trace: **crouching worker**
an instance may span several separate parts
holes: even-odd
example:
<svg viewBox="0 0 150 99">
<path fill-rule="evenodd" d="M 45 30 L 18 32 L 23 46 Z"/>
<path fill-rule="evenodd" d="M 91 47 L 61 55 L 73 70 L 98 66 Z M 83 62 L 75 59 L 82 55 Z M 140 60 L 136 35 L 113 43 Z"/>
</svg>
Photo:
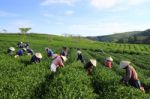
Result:
<svg viewBox="0 0 150 99">
<path fill-rule="evenodd" d="M 88 74 L 91 75 L 92 73 L 93 67 L 95 66 L 96 68 L 96 60 L 94 59 L 90 59 L 89 63 L 88 61 L 87 64 L 86 63 L 85 68 Z"/>
<path fill-rule="evenodd" d="M 15 50 L 15 48 L 13 47 L 9 47 L 7 51 L 7 52 L 9 55 L 13 55 L 13 54 Z"/>
<path fill-rule="evenodd" d="M 52 57 L 54 53 L 50 48 L 45 48 L 46 52 L 48 57 Z"/>
<path fill-rule="evenodd" d="M 24 46 L 25 48 L 29 48 L 30 44 L 29 46 L 29 43 L 25 43 Z"/>
<path fill-rule="evenodd" d="M 83 57 L 81 53 L 82 53 L 79 49 L 77 52 L 77 61 L 80 60 L 83 64 L 84 62 Z"/>
<path fill-rule="evenodd" d="M 34 52 L 31 48 L 27 48 L 26 52 L 27 50 L 27 55 L 33 55 L 34 53 Z"/>
<path fill-rule="evenodd" d="M 61 54 L 62 56 L 66 56 L 67 58 L 68 53 L 68 51 L 67 47 L 63 47 L 63 51 L 62 49 Z"/>
<path fill-rule="evenodd" d="M 40 62 L 42 58 L 42 57 L 41 53 L 35 53 L 35 55 L 33 55 L 30 61 L 30 62 L 39 63 L 40 63 Z"/>
<path fill-rule="evenodd" d="M 22 42 L 18 42 L 17 46 L 18 44 L 18 48 L 24 48 L 24 43 Z"/>
<path fill-rule="evenodd" d="M 23 55 L 23 50 L 21 49 L 19 49 L 16 54 L 15 57 L 15 58 L 19 58 L 18 57 Z"/>
<path fill-rule="evenodd" d="M 56 69 L 59 67 L 63 67 L 64 66 L 64 62 L 68 61 L 67 60 L 67 58 L 65 56 L 59 55 L 57 56 L 56 56 L 52 62 L 51 67 L 50 68 L 52 72 L 56 72 Z"/>
<path fill-rule="evenodd" d="M 111 69 L 112 68 L 112 64 L 113 60 L 112 57 L 109 57 L 105 59 L 105 66 Z"/>
<path fill-rule="evenodd" d="M 144 87 L 142 87 L 137 74 L 136 70 L 131 66 L 129 61 L 122 61 L 121 60 L 120 65 L 121 68 L 126 70 L 126 74 L 125 75 L 120 81 L 127 85 L 130 84 L 130 85 L 136 87 L 134 88 L 138 88 L 142 91 L 145 92 Z"/>
</svg>

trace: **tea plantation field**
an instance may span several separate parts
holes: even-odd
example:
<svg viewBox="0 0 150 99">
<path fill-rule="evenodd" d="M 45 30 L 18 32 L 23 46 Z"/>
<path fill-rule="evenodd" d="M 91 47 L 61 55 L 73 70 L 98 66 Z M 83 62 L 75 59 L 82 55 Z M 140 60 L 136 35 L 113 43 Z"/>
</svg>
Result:
<svg viewBox="0 0 150 99">
<path fill-rule="evenodd" d="M 87 39 L 76 37 L 67 37 L 50 35 L 38 34 L 31 34 L 27 36 L 27 40 L 30 44 L 31 48 L 36 52 L 41 52 L 43 56 L 41 63 L 35 64 L 34 63 L 30 64 L 29 62 L 31 57 L 30 57 L 25 54 L 16 60 L 13 56 L 6 55 L 7 48 L 12 46 L 18 49 L 17 44 L 21 39 L 21 35 L 17 34 L 0 34 L 0 99 L 24 99 L 28 98 L 35 99 L 98 99 L 144 99 L 150 99 L 150 45 L 130 44 L 125 44 L 107 43 L 92 41 Z M 119 68 L 119 62 L 122 60 L 127 60 L 131 61 L 137 72 L 142 83 L 145 88 L 145 93 L 141 92 L 141 91 L 130 86 L 126 86 L 120 83 L 119 81 L 123 75 L 124 75 L 125 71 Z M 60 53 L 63 46 L 67 46 L 69 49 L 69 54 L 68 59 L 63 68 L 59 68 L 55 74 L 49 70 L 49 66 L 52 60 L 52 59 L 48 58 L 45 52 L 44 47 L 50 47 L 56 53 Z M 91 58 L 95 58 L 98 62 L 97 67 L 95 67 L 91 76 L 87 75 L 86 71 L 84 69 L 84 64 L 83 64 L 76 60 L 77 56 L 76 54 L 77 48 L 80 48 L 83 54 L 85 61 Z M 113 64 L 113 68 L 109 69 L 104 66 L 104 59 L 110 55 L 114 59 Z"/>
</svg>

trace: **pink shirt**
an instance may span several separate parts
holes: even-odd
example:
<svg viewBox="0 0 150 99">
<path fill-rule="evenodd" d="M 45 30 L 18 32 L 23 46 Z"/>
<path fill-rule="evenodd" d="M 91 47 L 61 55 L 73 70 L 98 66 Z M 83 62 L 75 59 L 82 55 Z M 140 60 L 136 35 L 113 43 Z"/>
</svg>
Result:
<svg viewBox="0 0 150 99">
<path fill-rule="evenodd" d="M 52 63 L 56 65 L 57 67 L 62 66 L 64 66 L 64 64 L 60 56 L 57 56 L 53 61 Z"/>
</svg>

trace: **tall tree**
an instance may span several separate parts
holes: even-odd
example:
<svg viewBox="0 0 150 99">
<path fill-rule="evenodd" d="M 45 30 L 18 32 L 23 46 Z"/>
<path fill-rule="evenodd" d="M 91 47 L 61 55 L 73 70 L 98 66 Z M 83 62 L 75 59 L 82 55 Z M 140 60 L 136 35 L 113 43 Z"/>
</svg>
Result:
<svg viewBox="0 0 150 99">
<path fill-rule="evenodd" d="M 33 28 L 26 27 L 23 27 L 19 28 L 19 29 L 23 35 L 21 36 L 23 36 L 22 39 L 23 43 L 24 42 L 28 41 L 26 40 L 27 36 L 26 36 L 28 31 L 32 29 Z"/>
<path fill-rule="evenodd" d="M 23 27 L 18 29 L 22 32 L 21 33 L 25 34 L 30 30 L 32 29 L 27 27 Z"/>
</svg>

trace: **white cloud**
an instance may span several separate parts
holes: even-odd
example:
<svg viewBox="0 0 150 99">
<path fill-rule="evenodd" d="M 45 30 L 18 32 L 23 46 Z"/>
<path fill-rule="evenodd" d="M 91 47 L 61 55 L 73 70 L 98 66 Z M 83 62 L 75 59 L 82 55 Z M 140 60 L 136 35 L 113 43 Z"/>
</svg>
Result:
<svg viewBox="0 0 150 99">
<path fill-rule="evenodd" d="M 115 6 L 119 3 L 120 3 L 121 0 L 91 0 L 91 5 L 97 8 L 103 9 L 104 8 L 110 8 Z"/>
<path fill-rule="evenodd" d="M 118 8 L 119 10 L 117 11 L 122 10 L 126 10 L 131 7 L 135 6 L 139 6 L 144 4 L 150 2 L 149 0 L 89 0 L 91 1 L 90 4 L 94 7 L 100 9 L 112 9 L 112 8 L 116 10 L 116 12 Z"/>
<path fill-rule="evenodd" d="M 149 1 L 150 0 L 128 0 L 128 4 L 131 5 L 141 5 Z"/>
<path fill-rule="evenodd" d="M 12 17 L 19 16 L 17 14 L 4 11 L 1 11 L 0 9 L 0 16 L 3 17 Z"/>
<path fill-rule="evenodd" d="M 65 12 L 65 15 L 69 16 L 74 14 L 74 11 L 70 10 L 69 10 Z"/>
<path fill-rule="evenodd" d="M 54 4 L 60 4 L 73 5 L 76 0 L 42 0 L 44 1 L 40 4 L 43 6 Z"/>
</svg>

